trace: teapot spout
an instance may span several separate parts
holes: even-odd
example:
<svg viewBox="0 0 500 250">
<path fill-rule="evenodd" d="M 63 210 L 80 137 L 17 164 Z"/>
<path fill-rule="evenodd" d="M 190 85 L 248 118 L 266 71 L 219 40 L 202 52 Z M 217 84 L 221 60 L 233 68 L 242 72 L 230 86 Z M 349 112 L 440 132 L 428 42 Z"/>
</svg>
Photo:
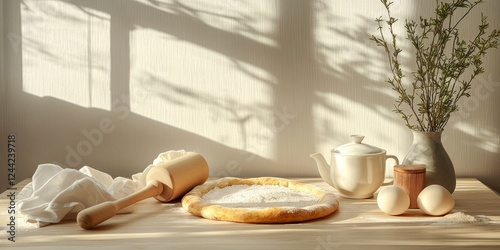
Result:
<svg viewBox="0 0 500 250">
<path fill-rule="evenodd" d="M 310 155 L 310 157 L 314 159 L 316 161 L 317 165 L 320 175 L 324 181 L 328 183 L 329 185 L 334 186 L 330 169 L 330 167 L 326 161 L 322 154 L 318 153 L 315 153 Z"/>
</svg>

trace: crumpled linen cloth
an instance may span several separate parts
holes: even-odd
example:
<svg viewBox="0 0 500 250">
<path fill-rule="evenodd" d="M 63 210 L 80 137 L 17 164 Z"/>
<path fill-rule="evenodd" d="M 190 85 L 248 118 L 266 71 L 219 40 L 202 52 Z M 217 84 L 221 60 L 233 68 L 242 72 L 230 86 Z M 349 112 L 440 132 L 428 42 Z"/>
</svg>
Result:
<svg viewBox="0 0 500 250">
<path fill-rule="evenodd" d="M 42 227 L 52 223 L 58 223 L 64 219 L 74 219 L 79 211 L 105 201 L 110 201 L 122 198 L 143 188 L 146 184 L 146 176 L 150 168 L 161 163 L 169 161 L 184 155 L 187 151 L 182 150 L 178 151 L 168 151 L 160 154 L 143 172 L 132 175 L 131 179 L 121 177 L 113 178 L 108 174 L 92 168 L 88 166 L 84 166 L 80 170 L 64 168 L 54 164 L 43 164 L 39 165 L 32 178 L 32 182 L 25 186 L 17 196 L 19 212 L 24 216 L 26 224 L 36 227 Z M 130 212 L 130 209 L 126 208 L 118 212 L 123 213 Z"/>
</svg>

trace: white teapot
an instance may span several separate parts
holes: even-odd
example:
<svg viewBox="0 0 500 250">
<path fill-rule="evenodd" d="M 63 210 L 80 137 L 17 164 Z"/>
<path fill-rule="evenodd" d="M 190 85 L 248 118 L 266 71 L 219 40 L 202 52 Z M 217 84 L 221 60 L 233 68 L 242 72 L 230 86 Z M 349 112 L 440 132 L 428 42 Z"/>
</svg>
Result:
<svg viewBox="0 0 500 250">
<path fill-rule="evenodd" d="M 395 159 L 396 165 L 400 165 L 397 157 L 393 155 L 387 155 L 385 150 L 367 144 L 361 143 L 364 138 L 362 135 L 350 135 L 351 143 L 343 145 L 335 149 L 331 150 L 331 165 L 328 164 L 323 156 L 319 153 L 312 154 L 309 156 L 316 160 L 319 172 L 323 180 L 335 188 L 339 192 L 341 196 L 348 198 L 368 198 L 372 197 L 374 193 L 383 183 L 385 176 L 386 160 L 389 158 Z"/>
</svg>

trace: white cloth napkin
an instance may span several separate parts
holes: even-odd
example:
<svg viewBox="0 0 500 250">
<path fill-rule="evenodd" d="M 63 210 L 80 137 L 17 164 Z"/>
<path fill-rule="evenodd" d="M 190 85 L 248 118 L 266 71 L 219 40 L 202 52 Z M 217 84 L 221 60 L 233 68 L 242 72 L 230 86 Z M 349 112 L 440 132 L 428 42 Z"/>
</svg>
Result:
<svg viewBox="0 0 500 250">
<path fill-rule="evenodd" d="M 187 151 L 181 150 L 179 151 L 170 151 L 162 153 L 141 173 L 134 174 L 131 179 L 120 177 L 114 179 L 108 174 L 92 168 L 88 166 L 84 166 L 80 170 L 65 168 L 52 164 L 43 164 L 39 165 L 32 178 L 32 182 L 27 185 L 22 189 L 17 198 L 19 211 L 24 217 L 26 223 L 36 227 L 42 227 L 51 223 L 58 223 L 62 220 L 76 218 L 76 214 L 80 211 L 88 207 L 107 201 L 119 199 L 135 192 L 144 187 L 146 183 L 146 175 L 150 168 L 158 164 L 163 163 L 184 155 Z M 119 213 L 130 212 L 130 209 L 124 209 Z"/>
</svg>

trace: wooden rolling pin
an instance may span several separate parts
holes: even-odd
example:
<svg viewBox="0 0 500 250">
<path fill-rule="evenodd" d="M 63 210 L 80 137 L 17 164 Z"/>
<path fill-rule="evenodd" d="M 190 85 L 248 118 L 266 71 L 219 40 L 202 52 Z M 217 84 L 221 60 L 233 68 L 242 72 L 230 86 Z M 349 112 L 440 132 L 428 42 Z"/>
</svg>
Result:
<svg viewBox="0 0 500 250">
<path fill-rule="evenodd" d="M 117 214 L 118 211 L 131 205 L 147 198 L 153 197 L 162 202 L 168 202 L 186 193 L 196 186 L 204 183 L 207 179 L 209 174 L 208 165 L 205 159 L 197 153 L 190 152 L 185 155 L 159 165 L 152 167 L 148 172 L 146 178 L 146 186 L 142 189 L 126 197 L 113 201 L 107 201 L 80 211 L 77 216 L 77 222 L 79 226 L 85 229 L 90 229 L 110 218 Z"/>
</svg>

